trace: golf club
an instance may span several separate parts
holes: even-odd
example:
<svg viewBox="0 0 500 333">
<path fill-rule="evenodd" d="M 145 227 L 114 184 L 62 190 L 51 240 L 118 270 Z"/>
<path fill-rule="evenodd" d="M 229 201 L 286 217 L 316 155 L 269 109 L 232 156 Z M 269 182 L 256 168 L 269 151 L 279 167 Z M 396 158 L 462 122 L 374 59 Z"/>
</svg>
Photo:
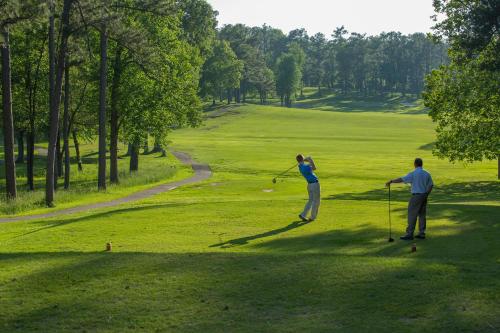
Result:
<svg viewBox="0 0 500 333">
<path fill-rule="evenodd" d="M 297 164 L 294 164 L 294 165 L 285 171 L 281 173 L 274 178 L 272 180 L 273 183 L 276 183 L 277 179 L 278 178 L 284 175 L 297 166 Z"/>
<path fill-rule="evenodd" d="M 392 229 L 391 212 L 391 187 L 389 183 L 388 190 L 388 204 L 389 222 L 389 237 L 388 242 L 394 242 L 394 240 L 392 237 Z"/>
</svg>

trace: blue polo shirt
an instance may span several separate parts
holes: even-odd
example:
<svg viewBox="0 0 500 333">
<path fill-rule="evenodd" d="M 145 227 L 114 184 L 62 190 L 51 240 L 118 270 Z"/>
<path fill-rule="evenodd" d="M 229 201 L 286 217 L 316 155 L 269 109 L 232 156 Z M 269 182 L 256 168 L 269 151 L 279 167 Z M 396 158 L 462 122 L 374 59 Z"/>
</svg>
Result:
<svg viewBox="0 0 500 333">
<path fill-rule="evenodd" d="M 310 164 L 300 163 L 298 166 L 299 170 L 302 175 L 306 180 L 309 183 L 316 183 L 318 182 L 318 178 L 317 177 L 314 173 Z"/>
<path fill-rule="evenodd" d="M 417 167 L 416 169 L 405 176 L 401 177 L 404 183 L 411 183 L 411 190 L 412 194 L 418 194 L 427 193 L 430 188 L 433 184 L 433 181 L 431 175 L 421 167 Z"/>
</svg>

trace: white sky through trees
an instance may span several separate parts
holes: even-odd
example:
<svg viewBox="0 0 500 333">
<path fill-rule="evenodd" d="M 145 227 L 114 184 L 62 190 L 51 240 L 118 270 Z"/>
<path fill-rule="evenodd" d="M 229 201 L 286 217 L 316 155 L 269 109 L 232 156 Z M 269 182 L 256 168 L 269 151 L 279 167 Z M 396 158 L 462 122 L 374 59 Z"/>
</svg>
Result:
<svg viewBox="0 0 500 333">
<path fill-rule="evenodd" d="M 430 16 L 434 14 L 432 0 L 207 0 L 219 14 L 218 19 L 219 25 L 241 23 L 251 26 L 261 26 L 265 23 L 282 30 L 286 33 L 296 28 L 305 28 L 310 35 L 321 32 L 329 37 L 335 28 L 344 25 L 349 32 L 367 33 L 369 35 L 375 35 L 385 31 L 400 31 L 405 34 L 417 32 L 429 32 L 433 23 Z"/>
</svg>

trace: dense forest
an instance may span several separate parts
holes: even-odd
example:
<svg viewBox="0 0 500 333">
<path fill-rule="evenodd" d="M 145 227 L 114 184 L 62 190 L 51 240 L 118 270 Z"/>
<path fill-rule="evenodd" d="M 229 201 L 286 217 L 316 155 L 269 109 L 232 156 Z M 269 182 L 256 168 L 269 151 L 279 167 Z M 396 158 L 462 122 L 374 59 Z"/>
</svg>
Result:
<svg viewBox="0 0 500 333">
<path fill-rule="evenodd" d="M 97 187 L 105 191 L 107 183 L 119 183 L 118 142 L 128 143 L 131 173 L 139 169 L 139 151 L 150 138 L 154 139 L 154 151 L 164 151 L 170 129 L 200 124 L 203 101 L 246 102 L 249 96 L 256 97 L 264 104 L 271 97 L 280 97 L 283 105 L 291 106 L 294 99 L 301 98 L 303 86 L 315 86 L 320 94 L 323 88 L 335 89 L 339 94 L 379 95 L 389 93 L 420 94 L 424 87 L 424 76 L 447 60 L 445 43 L 434 43 L 423 32 L 409 35 L 393 32 L 372 36 L 349 32 L 343 27 L 334 29 L 329 38 L 320 33 L 310 36 L 303 28 L 286 33 L 269 26 L 249 27 L 240 24 L 224 26 L 217 30 L 217 12 L 204 0 L 168 0 L 116 1 L 74 0 L 24 1 L 0 0 L 0 17 L 4 158 L 7 198 L 17 197 L 16 163 L 26 163 L 27 189 L 34 191 L 33 171 L 35 142 L 48 142 L 45 194 L 47 206 L 52 206 L 60 177 L 65 189 L 70 187 L 70 157 L 74 153 L 80 170 L 79 140 L 97 138 L 99 145 Z"/>
<path fill-rule="evenodd" d="M 310 37 L 304 29 L 297 29 L 285 34 L 280 30 L 266 25 L 259 27 L 248 27 L 241 24 L 223 26 L 218 33 L 218 39 L 211 57 L 205 64 L 201 84 L 202 94 L 211 96 L 215 99 L 225 96 L 230 103 L 233 98 L 238 102 L 245 102 L 247 94 L 258 94 L 263 104 L 270 95 L 276 94 L 281 97 L 282 104 L 290 106 L 297 93 L 301 94 L 301 88 L 308 86 L 317 87 L 320 94 L 322 87 L 334 89 L 343 94 L 354 93 L 365 95 L 378 95 L 387 93 L 420 94 L 424 88 L 424 78 L 433 69 L 447 62 L 447 47 L 445 43 L 436 43 L 423 33 L 404 35 L 398 32 L 383 33 L 377 36 L 368 36 L 354 32 L 350 33 L 343 27 L 336 28 L 329 39 L 321 32 Z"/>
</svg>

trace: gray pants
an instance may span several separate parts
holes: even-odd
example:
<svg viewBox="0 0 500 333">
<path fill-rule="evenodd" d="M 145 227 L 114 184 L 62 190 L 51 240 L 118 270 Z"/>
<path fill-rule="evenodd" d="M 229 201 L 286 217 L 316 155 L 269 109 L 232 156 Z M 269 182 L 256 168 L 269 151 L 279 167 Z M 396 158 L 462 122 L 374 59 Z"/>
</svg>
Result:
<svg viewBox="0 0 500 333">
<path fill-rule="evenodd" d="M 312 220 L 316 219 L 318 212 L 320 204 L 320 187 L 319 182 L 315 183 L 309 183 L 307 187 L 309 199 L 305 206 L 304 211 L 300 215 L 306 218 L 309 211 L 311 210 L 311 215 L 310 217 Z"/>
<path fill-rule="evenodd" d="M 425 235 L 426 227 L 426 211 L 428 194 L 417 194 L 412 196 L 408 205 L 408 224 L 406 234 L 412 236 L 414 232 L 416 226 L 417 218 L 418 216 L 419 226 L 419 235 Z"/>
</svg>

